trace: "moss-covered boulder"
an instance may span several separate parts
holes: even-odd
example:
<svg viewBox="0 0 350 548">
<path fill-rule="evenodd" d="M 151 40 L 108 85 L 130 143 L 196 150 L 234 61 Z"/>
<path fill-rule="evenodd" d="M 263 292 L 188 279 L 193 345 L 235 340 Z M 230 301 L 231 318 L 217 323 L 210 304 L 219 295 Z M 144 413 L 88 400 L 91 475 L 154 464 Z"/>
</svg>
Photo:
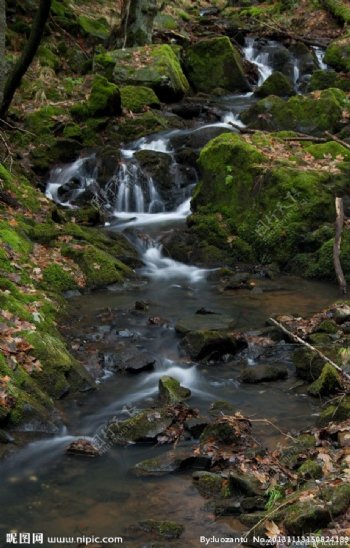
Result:
<svg viewBox="0 0 350 548">
<path fill-rule="evenodd" d="M 346 35 L 330 43 L 326 51 L 324 59 L 325 62 L 336 70 L 341 71 L 350 72 L 350 35 Z"/>
<path fill-rule="evenodd" d="M 333 70 L 316 70 L 312 75 L 310 81 L 308 85 L 308 91 L 313 92 L 311 91 L 321 90 L 329 88 L 338 88 L 346 92 L 350 92 L 350 77 L 349 73 L 344 74 L 340 72 L 340 74 Z"/>
<path fill-rule="evenodd" d="M 335 131 L 337 128 L 343 115 L 343 110 L 349 107 L 345 93 L 338 89 L 332 88 L 323 91 L 317 96 L 311 94 L 304 96 L 299 95 L 291 98 L 287 101 L 275 96 L 270 96 L 263 99 L 241 114 L 241 120 L 251 128 L 272 131 L 289 130 L 311 134 L 318 134 L 324 131 Z"/>
<path fill-rule="evenodd" d="M 151 88 L 143 86 L 134 86 L 131 85 L 127 86 L 123 86 L 120 88 L 122 107 L 133 112 L 141 112 L 146 111 L 148 107 L 155 108 L 159 108 L 160 104 L 159 100 L 155 93 Z"/>
<path fill-rule="evenodd" d="M 234 47 L 228 37 L 216 37 L 205 40 L 201 40 L 186 50 L 185 57 L 185 63 L 186 73 L 192 86 L 197 91 L 209 92 L 217 88 L 221 88 L 231 91 L 248 91 L 250 87 L 245 77 L 241 58 L 239 53 Z"/>
<path fill-rule="evenodd" d="M 121 98 L 119 89 L 115 84 L 110 82 L 104 77 L 100 75 L 95 75 L 92 85 L 90 95 L 87 101 L 73 106 L 71 110 L 72 114 L 77 118 L 82 119 L 93 117 L 97 118 L 101 117 L 116 116 L 121 114 Z"/>
<path fill-rule="evenodd" d="M 341 388 L 341 382 L 340 375 L 334 367 L 327 363 L 324 366 L 320 375 L 311 385 L 308 389 L 308 394 L 315 396 L 328 396 L 332 394 Z"/>
<path fill-rule="evenodd" d="M 219 358 L 225 354 L 230 353 L 235 354 L 244 344 L 244 342 L 231 337 L 230 334 L 224 331 L 208 330 L 198 330 L 187 333 L 181 342 L 181 346 L 192 359 L 206 359 L 213 357 Z"/>
<path fill-rule="evenodd" d="M 169 376 L 162 376 L 159 380 L 159 397 L 162 403 L 166 405 L 171 404 L 178 403 L 184 400 L 189 398 L 191 395 L 191 391 L 187 388 L 181 386 L 179 381 Z"/>
<path fill-rule="evenodd" d="M 290 80 L 286 77 L 283 73 L 276 71 L 267 78 L 264 82 L 255 92 L 256 95 L 260 97 L 266 97 L 272 95 L 282 97 L 288 97 L 296 94 Z"/>
<path fill-rule="evenodd" d="M 224 254 L 226 265 L 233 258 L 238 262 L 259 260 L 265 262 L 276 262 L 280 267 L 291 268 L 291 258 L 299 256 L 302 249 L 306 251 L 304 243 L 321 225 L 334 222 L 334 193 L 340 188 L 346 193 L 346 183 L 343 177 L 314 169 L 299 168 L 294 162 L 269 162 L 264 152 L 264 147 L 273 146 L 275 137 L 268 137 L 257 133 L 251 140 L 231 133 L 225 133 L 209 142 L 201 151 L 199 161 L 201 172 L 200 180 L 195 189 L 191 205 L 193 214 L 186 220 L 191 233 L 200 236 L 201 247 L 206 242 Z M 332 253 L 327 247 L 326 260 L 323 277 L 333 278 Z M 344 268 L 346 273 L 350 272 L 350 266 L 347 260 L 347 235 L 344 235 Z M 320 255 L 325 241 L 323 238 L 314 241 L 314 251 L 319 250 Z M 299 266 L 298 271 L 307 272 L 310 259 L 308 255 L 304 267 Z M 315 270 L 313 276 L 318 276 Z"/>
<path fill-rule="evenodd" d="M 321 426 L 326 425 L 330 422 L 340 422 L 346 420 L 350 418 L 350 397 L 346 396 L 346 397 L 339 396 L 339 400 L 334 400 L 334 402 L 322 410 L 317 423 Z"/>
<path fill-rule="evenodd" d="M 198 490 L 202 496 L 210 498 L 228 498 L 231 494 L 229 489 L 227 480 L 225 480 L 218 474 L 210 472 L 204 471 L 199 471 L 192 474 L 193 483 Z"/>
<path fill-rule="evenodd" d="M 341 22 L 345 24 L 350 24 L 350 8 L 346 0 L 323 0 L 323 5 L 329 10 L 331 14 Z"/>
<path fill-rule="evenodd" d="M 164 409 L 147 409 L 138 413 L 129 419 L 113 422 L 108 425 L 108 436 L 114 444 L 123 445 L 132 442 L 154 441 L 158 435 L 162 434 L 173 422 L 173 412 L 165 407 Z"/>
<path fill-rule="evenodd" d="M 335 159 L 341 157 L 346 161 L 350 161 L 350 150 L 341 144 L 334 141 L 329 141 L 331 142 L 317 144 L 313 144 L 306 147 L 306 151 L 310 153 L 314 158 L 318 159 L 329 158 Z"/>
<path fill-rule="evenodd" d="M 107 21 L 104 17 L 96 18 L 92 18 L 85 15 L 81 15 L 78 17 L 78 21 L 80 28 L 81 33 L 86 36 L 95 39 L 106 40 L 108 37 L 110 32 L 110 28 Z"/>
<path fill-rule="evenodd" d="M 166 102 L 181 99 L 189 90 L 189 84 L 183 72 L 177 56 L 173 49 L 168 45 L 153 45 L 139 48 L 129 48 L 118 50 L 96 55 L 94 59 L 94 70 L 102 73 L 117 84 L 144 86 L 152 88 L 160 99 Z"/>
<path fill-rule="evenodd" d="M 304 479 L 317 479 L 321 478 L 323 474 L 322 467 L 320 464 L 313 460 L 309 459 L 308 458 L 298 469 L 298 474 Z"/>
<path fill-rule="evenodd" d="M 85 277 L 88 287 L 95 288 L 104 287 L 116 283 L 120 283 L 128 276 L 132 276 L 132 270 L 118 259 L 107 252 L 93 245 L 85 244 L 75 244 L 71 245 L 67 244 L 62 247 L 62 253 L 73 259 L 80 267 Z"/>
</svg>

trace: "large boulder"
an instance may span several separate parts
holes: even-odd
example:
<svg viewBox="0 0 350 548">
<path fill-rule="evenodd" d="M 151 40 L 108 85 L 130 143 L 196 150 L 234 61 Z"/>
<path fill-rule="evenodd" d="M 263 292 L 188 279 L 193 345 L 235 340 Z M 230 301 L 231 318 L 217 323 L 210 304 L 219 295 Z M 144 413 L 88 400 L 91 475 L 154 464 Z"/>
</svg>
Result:
<svg viewBox="0 0 350 548">
<path fill-rule="evenodd" d="M 281 97 L 288 97 L 296 94 L 291 83 L 291 82 L 283 73 L 276 71 L 272 75 L 268 77 L 265 81 L 254 93 L 260 97 L 266 97 L 270 95 L 273 95 Z"/>
<path fill-rule="evenodd" d="M 350 71 L 350 35 L 346 35 L 330 43 L 326 51 L 324 59 L 325 63 L 326 63 L 338 71 Z"/>
<path fill-rule="evenodd" d="M 71 109 L 72 115 L 80 119 L 92 117 L 116 116 L 121 114 L 121 98 L 119 89 L 115 84 L 110 82 L 104 77 L 100 75 L 95 75 L 92 86 L 90 95 L 87 101 L 76 105 Z"/>
<path fill-rule="evenodd" d="M 291 130 L 311 134 L 319 134 L 325 131 L 336 131 L 342 118 L 344 109 L 349 105 L 345 94 L 341 90 L 332 88 L 322 91 L 319 95 L 311 94 L 304 96 L 299 95 L 291 98 L 287 101 L 275 96 L 269 96 L 261 100 L 247 110 L 242 113 L 241 120 L 251 128 L 270 131 Z"/>
<path fill-rule="evenodd" d="M 249 91 L 250 87 L 248 82 L 244 74 L 242 62 L 239 52 L 234 47 L 228 37 L 216 37 L 206 40 L 202 40 L 187 49 L 185 57 L 185 65 L 187 74 L 190 82 L 196 91 L 208 92 L 219 87 L 231 91 Z"/>
<path fill-rule="evenodd" d="M 102 73 L 116 84 L 144 86 L 152 88 L 160 99 L 166 102 L 169 102 L 181 99 L 189 90 L 189 84 L 183 72 L 177 56 L 173 49 L 168 45 L 154 45 L 150 46 L 121 49 L 96 55 L 94 59 L 94 70 Z"/>
</svg>

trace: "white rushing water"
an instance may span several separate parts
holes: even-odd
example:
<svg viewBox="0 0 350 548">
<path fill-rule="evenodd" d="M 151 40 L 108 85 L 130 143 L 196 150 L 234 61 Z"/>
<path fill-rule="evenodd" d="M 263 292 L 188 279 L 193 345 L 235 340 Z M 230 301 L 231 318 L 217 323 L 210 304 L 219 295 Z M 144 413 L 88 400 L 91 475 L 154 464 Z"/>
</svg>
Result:
<svg viewBox="0 0 350 548">
<path fill-rule="evenodd" d="M 328 69 L 328 65 L 324 62 L 325 50 L 317 46 L 315 46 L 311 49 L 313 49 L 317 58 L 318 63 L 321 70 L 326 70 Z"/>
<path fill-rule="evenodd" d="M 269 64 L 269 56 L 268 52 L 259 52 L 255 45 L 256 39 L 252 37 L 247 37 L 245 46 L 243 50 L 244 55 L 246 59 L 257 66 L 259 72 L 259 76 L 258 85 L 261 86 L 266 79 L 273 73 L 273 68 Z"/>
</svg>

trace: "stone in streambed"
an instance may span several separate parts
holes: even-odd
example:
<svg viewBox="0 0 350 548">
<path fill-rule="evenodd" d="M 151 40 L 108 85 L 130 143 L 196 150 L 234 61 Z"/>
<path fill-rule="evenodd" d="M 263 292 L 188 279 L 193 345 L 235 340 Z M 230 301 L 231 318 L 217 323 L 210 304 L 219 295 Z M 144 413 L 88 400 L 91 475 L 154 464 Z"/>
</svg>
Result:
<svg viewBox="0 0 350 548">
<path fill-rule="evenodd" d="M 181 386 L 179 382 L 175 379 L 169 376 L 162 376 L 159 380 L 159 398 L 163 404 L 171 404 L 178 403 L 184 400 L 189 398 L 191 395 L 191 391 L 187 388 Z"/>
<path fill-rule="evenodd" d="M 283 73 L 276 71 L 268 77 L 265 81 L 255 92 L 256 95 L 260 97 L 266 97 L 272 95 L 283 97 L 288 97 L 296 94 L 290 80 Z"/>
<path fill-rule="evenodd" d="M 145 460 L 136 464 L 133 471 L 136 476 L 146 477 L 151 476 L 161 476 L 180 471 L 189 469 L 204 470 L 210 467 L 211 460 L 209 457 L 193 456 L 191 450 L 178 449 L 180 450 L 173 450 L 161 455 L 161 456 Z"/>
<path fill-rule="evenodd" d="M 193 482 L 196 487 L 202 496 L 206 497 L 225 498 L 229 497 L 231 493 L 227 488 L 227 481 L 219 474 L 214 473 L 205 471 L 200 471 L 198 472 L 194 472 L 192 476 Z"/>
<path fill-rule="evenodd" d="M 200 91 L 207 92 L 219 87 L 231 91 L 249 91 L 250 87 L 243 70 L 242 60 L 239 53 L 234 47 L 228 37 L 215 37 L 205 40 L 201 40 L 186 50 L 185 59 L 185 65 L 187 74 L 190 82 L 196 91 Z"/>
<path fill-rule="evenodd" d="M 100 456 L 100 452 L 98 448 L 94 445 L 92 441 L 83 438 L 74 441 L 70 444 L 66 451 L 68 455 L 69 454 L 81 456 L 94 457 Z"/>
<path fill-rule="evenodd" d="M 197 313 L 191 316 L 188 316 L 179 320 L 175 327 L 176 332 L 182 335 L 186 335 L 188 333 L 200 330 L 216 330 L 214 331 L 226 330 L 234 327 L 236 322 L 231 317 L 219 314 L 209 314 Z"/>
<path fill-rule="evenodd" d="M 328 396 L 332 394 L 341 388 L 341 382 L 340 375 L 336 369 L 330 364 L 326 363 L 323 368 L 321 373 L 319 377 L 309 386 L 308 391 L 309 394 L 316 397 L 321 396 Z"/>
<path fill-rule="evenodd" d="M 239 350 L 246 346 L 246 342 L 242 339 L 238 339 L 223 331 L 209 330 L 199 330 L 187 333 L 181 343 L 182 348 L 188 353 L 191 358 L 201 360 L 213 356 L 219 358 L 226 354 L 235 354 Z"/>
<path fill-rule="evenodd" d="M 162 539 L 168 539 L 166 540 L 176 539 L 180 538 L 184 530 L 184 526 L 175 522 L 171 521 L 162 521 L 151 519 L 143 521 L 136 527 L 147 533 L 152 533 L 156 535 Z"/>
<path fill-rule="evenodd" d="M 218 400 L 214 402 L 213 402 L 209 410 L 209 414 L 212 416 L 217 416 L 219 417 L 223 415 L 233 415 L 237 412 L 237 408 L 232 404 L 226 401 Z"/>
<path fill-rule="evenodd" d="M 140 412 L 128 419 L 120 421 L 116 421 L 109 424 L 107 431 L 109 439 L 116 445 L 122 445 L 135 442 L 148 442 L 156 440 L 158 436 L 164 432 L 173 422 L 173 412 L 169 409 L 147 409 Z"/>
<path fill-rule="evenodd" d="M 146 352 L 136 353 L 136 356 L 133 356 L 124 362 L 123 366 L 125 371 L 129 372 L 134 374 L 154 370 L 156 362 L 155 358 Z"/>
<path fill-rule="evenodd" d="M 239 378 L 240 382 L 247 384 L 255 384 L 264 382 L 268 382 L 287 379 L 288 375 L 288 371 L 285 367 L 266 365 L 260 365 L 253 367 L 248 367 L 244 369 Z"/>
</svg>

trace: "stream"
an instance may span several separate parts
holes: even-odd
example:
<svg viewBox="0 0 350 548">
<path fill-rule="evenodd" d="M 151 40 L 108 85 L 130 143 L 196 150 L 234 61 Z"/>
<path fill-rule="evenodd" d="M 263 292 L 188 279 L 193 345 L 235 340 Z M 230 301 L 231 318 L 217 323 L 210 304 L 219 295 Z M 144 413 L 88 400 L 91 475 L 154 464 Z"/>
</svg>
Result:
<svg viewBox="0 0 350 548">
<path fill-rule="evenodd" d="M 104 187 L 95 192 L 98 179 L 98 167 L 94 155 L 81 158 L 72 164 L 53 169 L 45 192 L 50 198 L 72 208 L 84 192 L 92 190 L 99 204 L 109 210 L 109 230 L 123 231 L 137 248 L 143 265 L 137 269 L 138 278 L 121 287 L 113 287 L 84 296 L 70 296 L 70 317 L 63 329 L 65 335 L 98 380 L 98 390 L 60 401 L 60 409 L 66 426 L 52 436 L 34 441 L 27 432 L 29 444 L 1 463 L 0 530 L 7 532 L 12 530 L 38 532 L 53 536 L 66 535 L 123 536 L 128 546 L 146 546 L 145 534 L 128 527 L 146 518 L 171 519 L 186 526 L 180 541 L 167 541 L 167 545 L 198 546 L 200 536 L 239 536 L 245 529 L 234 516 L 216 518 L 191 481 L 191 470 L 159 477 L 138 478 L 132 471 L 135 464 L 169 450 L 170 446 L 137 445 L 126 447 L 112 447 L 97 459 L 78 458 L 65 454 L 65 450 L 72 441 L 81 437 L 93 438 L 112 417 L 127 418 L 136 410 L 151 406 L 157 399 L 159 378 L 165 373 L 177 379 L 193 393 L 188 403 L 206 416 L 213 401 L 225 400 L 250 417 L 266 417 L 285 431 L 312 426 L 319 409 L 317 403 L 305 394 L 305 388 L 295 376 L 292 360 L 294 346 L 283 342 L 262 353 L 253 344 L 232 359 L 224 359 L 212 364 L 195 364 L 182 352 L 175 326 L 180 322 L 195 323 L 196 327 L 218 328 L 228 324 L 235 329 L 255 334 L 265 326 L 267 317 L 274 314 L 311 315 L 337 299 L 337 287 L 290 276 L 281 276 L 277 279 L 256 278 L 256 290 L 221 291 L 215 270 L 180 263 L 167 256 L 161 242 L 167 232 L 184 224 L 190 212 L 190 198 L 198 176 L 193 166 L 178 163 L 178 153 L 184 143 L 198 149 L 208 140 L 223 131 L 234 131 L 230 122 L 240 125 L 239 113 L 255 100 L 253 93 L 212 99 L 222 116 L 215 123 L 203 120 L 194 122 L 192 128 L 171 130 L 143 138 L 127 145 L 121 152 L 120 167 Z M 158 189 L 152 178 L 144 173 L 137 160 L 137 154 L 141 149 L 160 153 L 170 158 L 171 190 Z M 258 362 L 288 367 L 288 380 L 255 385 L 241 384 L 238 380 L 241 364 L 254 367 Z M 260 85 L 272 72 L 271 54 L 278 45 L 270 40 L 260 45 L 252 38 L 247 38 L 244 50 L 246 58 L 257 65 Z M 131 360 L 138 353 L 143 353 L 155 360 L 155 370 L 131 374 L 113 372 L 119 353 Z M 256 427 L 255 434 L 263 445 L 272 448 L 282 440 L 279 432 L 261 424 Z M 297 90 L 302 78 L 297 58 L 288 69 Z M 317 49 L 315 55 L 321 68 L 325 68 L 321 51 Z M 180 448 L 193 447 L 194 440 L 189 439 L 180 443 Z M 216 313 L 208 315 L 195 314 L 202 308 Z"/>
</svg>

